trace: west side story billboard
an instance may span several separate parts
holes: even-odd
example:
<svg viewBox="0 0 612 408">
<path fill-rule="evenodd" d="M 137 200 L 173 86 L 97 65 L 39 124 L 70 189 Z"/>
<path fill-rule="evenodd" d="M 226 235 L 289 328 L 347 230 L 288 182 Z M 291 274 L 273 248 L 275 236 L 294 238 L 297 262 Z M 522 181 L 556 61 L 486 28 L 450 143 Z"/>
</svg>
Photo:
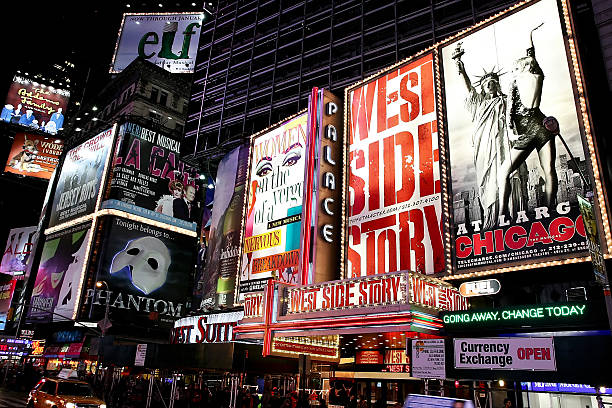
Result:
<svg viewBox="0 0 612 408">
<path fill-rule="evenodd" d="M 430 53 L 389 69 L 383 75 L 349 89 L 347 93 L 348 128 L 349 194 L 348 219 L 348 265 L 345 277 L 352 277 L 406 270 L 432 274 L 444 271 L 444 251 L 441 235 L 441 194 L 433 55 Z"/>
<path fill-rule="evenodd" d="M 557 1 L 542 0 L 440 46 L 441 52 L 450 174 L 449 191 L 452 203 L 451 233 L 455 273 L 478 269 L 491 270 L 504 266 L 531 264 L 553 259 L 584 257 L 588 254 L 584 228 L 576 195 L 583 195 L 592 188 L 584 182 L 581 173 L 593 184 L 592 169 L 594 155 L 586 149 L 584 125 L 578 115 L 578 96 L 574 91 L 577 63 L 568 56 Z"/>
<path fill-rule="evenodd" d="M 252 137 L 251 156 L 248 183 L 248 197 L 245 212 L 245 222 L 241 264 L 240 269 L 240 294 L 260 291 L 267 280 L 272 277 L 287 283 L 301 284 L 299 274 L 301 221 L 304 187 L 304 179 L 307 126 L 308 113 L 302 113 L 274 128 Z"/>
<path fill-rule="evenodd" d="M 100 191 L 102 179 L 113 140 L 114 128 L 111 128 L 68 151 L 61 170 L 53 200 L 49 223 L 49 227 L 64 223 L 73 219 L 90 214 L 94 211 Z"/>
<path fill-rule="evenodd" d="M 110 70 L 111 73 L 119 73 L 138 57 L 143 58 L 173 73 L 193 73 L 202 23 L 205 17 L 203 12 L 196 13 L 125 13 L 123 17 Z"/>
<path fill-rule="evenodd" d="M 197 170 L 179 159 L 180 153 L 180 142 L 159 132 L 128 122 L 119 127 L 119 135 L 113 161 L 113 174 L 109 199 L 102 204 L 102 208 L 114 208 L 184 228 L 194 230 L 201 211 L 200 204 L 196 197 L 197 186 L 195 182 L 198 176 Z"/>
</svg>

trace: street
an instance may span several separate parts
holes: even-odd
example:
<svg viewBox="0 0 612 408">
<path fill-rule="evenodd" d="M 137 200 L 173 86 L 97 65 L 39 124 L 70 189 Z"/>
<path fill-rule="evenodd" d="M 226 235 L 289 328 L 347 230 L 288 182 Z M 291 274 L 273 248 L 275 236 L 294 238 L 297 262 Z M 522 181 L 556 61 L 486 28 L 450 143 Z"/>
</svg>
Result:
<svg viewBox="0 0 612 408">
<path fill-rule="evenodd" d="M 25 407 L 27 399 L 27 392 L 16 392 L 9 390 L 5 388 L 0 388 L 0 407 L 4 408 L 8 408 Z"/>
</svg>

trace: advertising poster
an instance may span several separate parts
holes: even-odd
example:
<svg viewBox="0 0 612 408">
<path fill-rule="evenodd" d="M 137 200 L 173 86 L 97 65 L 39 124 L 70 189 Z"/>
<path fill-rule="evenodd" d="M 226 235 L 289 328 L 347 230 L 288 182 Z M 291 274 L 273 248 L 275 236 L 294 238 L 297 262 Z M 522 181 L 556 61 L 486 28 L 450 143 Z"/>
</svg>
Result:
<svg viewBox="0 0 612 408">
<path fill-rule="evenodd" d="M 445 346 L 444 339 L 420 339 L 411 341 L 412 347 L 412 361 L 411 374 L 413 377 L 427 379 L 446 379 L 445 362 Z"/>
<path fill-rule="evenodd" d="M 581 214 L 584 222 L 587 241 L 593 267 L 594 276 L 596 281 L 604 285 L 608 283 L 607 271 L 599 237 L 597 222 L 593 206 L 590 200 L 579 195 L 577 196 Z"/>
<path fill-rule="evenodd" d="M 59 177 L 53 201 L 48 227 L 52 227 L 91 213 L 95 210 L 96 203 L 101 186 L 105 166 L 113 140 L 113 127 L 101 133 L 69 151 L 64 161 Z"/>
<path fill-rule="evenodd" d="M 194 289 L 194 306 L 200 309 L 220 306 L 231 307 L 234 303 L 234 296 L 235 282 L 240 256 L 240 239 L 244 201 L 246 176 L 248 169 L 248 146 L 242 146 L 233 150 L 225 156 L 219 164 L 215 186 L 214 202 L 210 224 L 209 238 L 205 256 L 205 262 L 200 265 Z"/>
<path fill-rule="evenodd" d="M 414 60 L 348 92 L 349 163 L 348 260 L 347 278 L 405 270 L 426 274 L 432 274 L 444 271 L 444 252 L 441 235 L 441 204 L 438 138 L 432 53 Z"/>
<path fill-rule="evenodd" d="M 92 312 L 102 314 L 107 301 L 110 301 L 110 309 L 113 313 L 113 320 L 119 319 L 139 325 L 148 323 L 151 312 L 157 314 L 159 322 L 172 324 L 176 318 L 182 317 L 185 313 L 191 282 L 190 276 L 194 261 L 192 251 L 194 238 L 163 229 L 117 217 L 108 218 L 105 245 L 102 251 L 96 280 L 108 282 L 108 290 L 88 289 L 86 293 L 85 305 L 94 305 Z"/>
<path fill-rule="evenodd" d="M 304 113 L 259 136 L 252 139 L 252 146 L 249 179 L 249 196 L 247 202 L 240 277 L 240 294 L 261 290 L 269 278 L 274 277 L 283 282 L 299 284 L 300 237 L 302 208 L 304 187 L 304 166 L 306 147 L 307 123 L 308 114 Z"/>
<path fill-rule="evenodd" d="M 454 338 L 454 360 L 455 368 L 462 369 L 484 369 L 507 370 L 533 370 L 556 371 L 555 350 L 552 337 L 530 337 L 526 338 Z"/>
<path fill-rule="evenodd" d="M 173 73 L 193 73 L 202 23 L 205 16 L 203 12 L 197 13 L 128 13 L 124 14 L 111 66 L 110 73 L 119 73 L 138 57 L 143 58 Z"/>
<path fill-rule="evenodd" d="M 47 133 L 54 134 L 63 129 L 64 117 L 67 108 L 70 95 L 69 91 L 33 81 L 28 78 L 16 75 L 9 89 L 5 104 L 0 113 L 0 120 L 39 130 Z"/>
<path fill-rule="evenodd" d="M 87 246 L 91 232 L 90 224 L 76 226 L 48 236 L 47 235 L 43 248 L 39 267 L 33 289 L 27 321 L 32 322 L 45 322 L 67 320 L 72 319 L 76 304 L 76 300 L 79 296 L 78 290 L 83 274 L 88 250 Z"/>
<path fill-rule="evenodd" d="M 443 47 L 442 54 L 451 181 L 450 185 L 453 224 L 451 229 L 456 272 L 538 262 L 586 255 L 588 250 L 577 195 L 584 195 L 586 187 L 579 172 L 589 177 L 583 146 L 562 28 L 556 1 L 542 0 Z M 566 141 L 569 151 L 564 146 L 561 137 Z"/>
<path fill-rule="evenodd" d="M 16 285 L 16 280 L 10 275 L 4 274 L 0 274 L 0 330 L 4 330 L 8 321 L 8 316 L 10 308 L 13 295 Z"/>
<path fill-rule="evenodd" d="M 5 168 L 5 172 L 28 176 L 41 178 L 49 180 L 58 163 L 63 147 L 63 141 L 58 139 L 49 138 L 41 136 L 23 133 L 16 133 L 13 144 L 9 153 Z"/>
<path fill-rule="evenodd" d="M 195 231 L 196 223 L 201 213 L 200 200 L 196 199 L 198 187 L 195 182 L 198 177 L 197 169 L 179 160 L 180 152 L 180 142 L 158 132 L 133 123 L 125 123 L 119 127 L 120 144 L 114 155 L 110 199 L 103 203 L 102 208 L 114 208 L 155 220 Z"/>
<path fill-rule="evenodd" d="M 30 227 L 16 228 L 10 230 L 6 245 L 0 265 L 0 273 L 11 275 L 19 279 L 23 279 L 26 274 L 27 266 L 27 262 L 34 244 L 34 236 L 37 230 L 35 225 Z"/>
</svg>

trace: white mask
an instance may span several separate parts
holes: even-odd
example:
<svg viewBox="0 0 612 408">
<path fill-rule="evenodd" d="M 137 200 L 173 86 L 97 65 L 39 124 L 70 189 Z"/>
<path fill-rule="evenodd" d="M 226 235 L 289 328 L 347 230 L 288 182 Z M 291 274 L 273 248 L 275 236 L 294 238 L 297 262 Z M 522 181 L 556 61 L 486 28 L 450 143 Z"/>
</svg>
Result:
<svg viewBox="0 0 612 408">
<path fill-rule="evenodd" d="M 153 237 L 144 237 L 129 241 L 125 249 L 115 255 L 111 265 L 111 274 L 118 272 L 129 265 L 132 283 L 135 287 L 147 295 L 164 285 L 166 280 L 169 266 L 171 262 L 169 250 L 161 240 Z"/>
</svg>

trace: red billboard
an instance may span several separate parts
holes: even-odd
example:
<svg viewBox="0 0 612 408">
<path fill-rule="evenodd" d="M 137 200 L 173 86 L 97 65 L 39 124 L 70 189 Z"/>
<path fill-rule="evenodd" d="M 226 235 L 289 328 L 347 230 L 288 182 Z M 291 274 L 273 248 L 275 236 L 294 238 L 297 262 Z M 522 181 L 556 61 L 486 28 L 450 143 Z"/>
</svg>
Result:
<svg viewBox="0 0 612 408">
<path fill-rule="evenodd" d="M 347 93 L 349 182 L 348 239 L 348 266 L 345 277 L 353 277 L 406 270 L 427 274 L 443 272 L 445 265 L 441 229 L 441 196 L 433 53 L 430 53 L 387 70 L 384 74 L 350 88 Z"/>
<path fill-rule="evenodd" d="M 5 170 L 7 172 L 27 176 L 49 179 L 57 166 L 63 147 L 63 141 L 54 139 L 55 138 L 22 133 L 17 133 L 7 159 Z"/>
<path fill-rule="evenodd" d="M 5 103 L 0 114 L 0 120 L 40 130 L 51 134 L 55 134 L 63 128 L 64 117 L 68 104 L 70 93 L 68 90 L 60 89 L 50 85 L 37 82 L 28 78 L 16 75 L 9 89 Z"/>
</svg>

